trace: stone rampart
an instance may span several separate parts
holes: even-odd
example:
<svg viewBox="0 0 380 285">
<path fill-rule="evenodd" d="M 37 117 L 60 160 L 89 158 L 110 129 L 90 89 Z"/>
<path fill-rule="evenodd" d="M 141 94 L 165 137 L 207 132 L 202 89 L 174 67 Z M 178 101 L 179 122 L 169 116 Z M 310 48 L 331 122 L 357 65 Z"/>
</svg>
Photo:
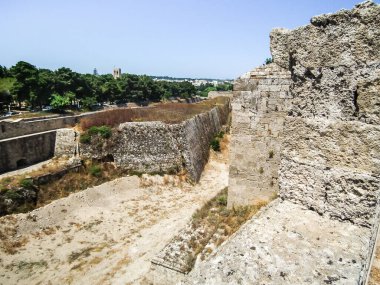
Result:
<svg viewBox="0 0 380 285">
<path fill-rule="evenodd" d="M 208 94 L 208 99 L 212 99 L 217 97 L 221 97 L 220 96 L 232 98 L 233 96 L 233 91 L 210 91 Z"/>
<path fill-rule="evenodd" d="M 276 30 L 271 34 L 272 50 L 275 62 L 290 70 L 292 77 L 291 93 L 293 97 L 291 107 L 284 123 L 285 135 L 282 144 L 280 178 L 280 197 L 303 204 L 320 213 L 368 227 L 374 225 L 374 213 L 378 203 L 380 180 L 380 134 L 379 117 L 380 86 L 380 7 L 372 2 L 363 2 L 350 11 L 341 11 L 335 14 L 318 16 L 313 18 L 310 25 L 292 31 Z"/>
<path fill-rule="evenodd" d="M 47 131 L 49 132 L 38 133 L 40 134 L 27 135 L 15 138 L 2 140 L 0 142 L 0 173 L 12 170 L 42 161 L 53 157 L 54 153 L 56 137 L 56 131 Z"/>
<path fill-rule="evenodd" d="M 229 195 L 228 202 L 229 206 L 255 203 L 261 200 L 268 200 L 278 192 L 278 171 L 280 162 L 281 140 L 283 136 L 283 124 L 292 97 L 289 91 L 290 85 L 290 72 L 274 64 L 270 64 L 251 71 L 235 81 L 234 88 L 234 95 L 232 103 L 231 148 Z"/>
<path fill-rule="evenodd" d="M 208 158 L 210 141 L 227 121 L 230 111 L 230 101 L 227 97 L 223 103 L 204 113 L 199 114 L 179 124 L 167 124 L 160 122 L 130 122 L 122 124 L 114 131 L 110 139 L 102 139 L 96 136 L 91 144 L 79 144 L 80 133 L 70 128 L 65 128 L 0 140 L 0 172 L 8 171 L 48 159 L 54 156 L 70 156 L 80 155 L 86 158 L 114 161 L 117 166 L 136 172 L 163 173 L 176 173 L 186 170 L 193 181 L 198 181 Z M 78 116 L 70 118 L 60 118 L 57 122 L 53 119 L 28 122 L 37 128 L 57 128 L 63 124 L 77 122 Z M 23 122 L 21 130 L 15 130 L 13 134 L 30 131 L 25 129 L 27 123 Z"/>
<path fill-rule="evenodd" d="M 335 261 L 330 262 L 331 268 L 320 270 L 318 274 L 301 272 L 305 266 L 300 264 L 292 271 L 298 274 L 293 281 L 285 271 L 289 264 L 279 265 L 284 284 L 300 284 L 313 282 L 324 275 L 324 282 L 330 284 L 365 284 L 379 224 L 380 202 L 380 40 L 380 6 L 369 0 L 357 5 L 351 10 L 342 10 L 335 14 L 327 14 L 312 18 L 311 24 L 293 30 L 275 29 L 271 34 L 271 50 L 276 68 L 288 74 L 288 92 L 286 98 L 280 105 L 281 117 L 275 117 L 273 111 L 266 109 L 264 115 L 257 115 L 265 102 L 258 100 L 259 90 L 270 74 L 264 66 L 246 74 L 237 80 L 234 87 L 236 91 L 232 104 L 232 138 L 229 205 L 252 203 L 256 200 L 265 198 L 278 190 L 282 202 L 275 207 L 275 212 L 280 207 L 301 207 L 298 216 L 307 211 L 316 212 L 328 223 L 342 225 L 342 236 L 351 225 L 364 233 L 360 237 L 363 248 L 354 252 L 355 262 L 360 261 L 354 275 L 350 276 L 339 270 L 350 267 L 336 257 L 353 245 L 348 235 L 342 239 L 341 244 L 333 246 Z M 223 250 L 201 267 L 210 269 L 210 265 L 223 259 L 223 265 L 217 270 L 233 269 L 224 276 L 234 276 L 228 281 L 249 280 L 224 261 L 229 257 Z M 236 268 L 254 267 L 261 263 L 264 258 L 258 257 L 237 264 Z M 245 238 L 239 243 L 239 232 L 226 247 L 237 248 L 252 240 Z M 266 172 L 278 174 L 278 182 L 273 190 L 267 186 L 269 181 Z M 273 274 L 266 275 L 263 271 L 257 277 L 267 284 L 279 284 L 272 280 Z M 271 240 L 261 242 L 271 255 L 282 247 L 271 245 Z M 271 123 L 279 127 L 279 138 L 271 137 L 267 130 Z M 276 150 L 271 164 L 267 164 L 268 145 Z M 260 122 L 268 115 L 268 128 L 258 128 Z M 302 233 L 300 240 L 291 245 L 300 249 L 305 241 Z M 288 230 L 288 226 L 278 225 L 276 236 Z M 222 274 L 215 274 L 220 284 L 228 284 Z M 303 227 L 316 227 L 312 220 L 303 222 Z M 203 282 L 211 281 L 204 276 L 212 274 L 212 270 L 203 275 Z M 276 90 L 276 84 L 272 83 L 265 88 Z M 256 236 L 267 236 L 263 228 Z M 305 260 L 305 255 L 300 251 L 296 256 Z M 269 268 L 273 263 L 268 261 L 263 268 Z M 252 74 L 256 74 L 261 77 L 254 81 Z M 335 234 L 337 230 L 332 227 L 329 234 Z M 251 143 L 264 140 L 266 144 Z M 298 223 L 295 217 L 291 224 Z M 311 253 L 317 259 L 318 254 Z M 298 235 L 300 231 L 292 231 Z"/>
<path fill-rule="evenodd" d="M 83 115 L 79 115 L 75 116 L 70 116 L 51 118 L 47 118 L 39 120 L 21 120 L 17 121 L 7 120 L 0 121 L 0 140 L 15 137 L 22 136 L 35 133 L 43 132 L 57 129 L 70 127 L 74 126 Z"/>
<path fill-rule="evenodd" d="M 190 119 L 178 124 L 166 124 L 162 122 L 130 122 L 121 124 L 109 139 L 94 138 L 90 144 L 80 144 L 79 152 L 82 157 L 97 159 L 113 159 L 116 165 L 130 171 L 146 173 L 177 173 L 183 170 L 188 172 L 190 178 L 194 181 L 198 181 L 205 165 L 208 161 L 210 142 L 215 135 L 221 130 L 223 124 L 227 122 L 229 111 L 229 100 L 226 100 L 224 104 L 216 107 L 207 112 L 197 115 Z M 70 146 L 70 150 L 75 149 Z"/>
<path fill-rule="evenodd" d="M 281 198 L 305 205 L 319 213 L 369 227 L 373 225 L 375 208 L 378 204 L 380 180 L 380 113 L 379 109 L 380 95 L 380 6 L 368 1 L 356 6 L 353 10 L 318 16 L 311 19 L 311 24 L 294 30 L 276 29 L 271 33 L 271 49 L 274 60 L 274 64 L 258 68 L 244 75 L 235 82 L 235 94 L 232 104 L 232 136 L 229 205 L 251 203 L 258 199 L 264 199 L 279 190 Z"/>
</svg>

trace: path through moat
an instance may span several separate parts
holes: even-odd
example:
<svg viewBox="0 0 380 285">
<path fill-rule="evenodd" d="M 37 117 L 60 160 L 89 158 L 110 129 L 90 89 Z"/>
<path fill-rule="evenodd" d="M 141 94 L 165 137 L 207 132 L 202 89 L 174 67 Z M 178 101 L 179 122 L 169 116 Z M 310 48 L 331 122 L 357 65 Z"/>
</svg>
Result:
<svg viewBox="0 0 380 285">
<path fill-rule="evenodd" d="M 176 176 L 145 176 L 141 179 L 136 176 L 122 178 L 73 194 L 27 214 L 10 215 L 0 219 L 0 237 L 1 241 L 0 256 L 0 284 L 145 284 L 145 275 L 150 267 L 150 261 L 190 219 L 194 211 L 228 185 L 228 150 L 226 147 L 221 154 L 212 154 L 199 183 L 195 185 L 183 182 Z"/>
</svg>

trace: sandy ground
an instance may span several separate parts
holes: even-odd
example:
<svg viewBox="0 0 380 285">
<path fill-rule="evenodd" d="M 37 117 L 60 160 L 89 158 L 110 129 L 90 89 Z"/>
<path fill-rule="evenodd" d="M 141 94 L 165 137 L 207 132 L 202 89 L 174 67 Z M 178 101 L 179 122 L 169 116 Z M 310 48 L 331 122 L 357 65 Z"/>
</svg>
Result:
<svg viewBox="0 0 380 285">
<path fill-rule="evenodd" d="M 26 214 L 12 215 L 0 218 L 0 284 L 147 284 L 145 276 L 150 267 L 150 261 L 190 219 L 194 211 L 228 185 L 228 148 L 220 154 L 212 154 L 199 183 L 194 185 L 183 182 L 177 176 L 144 176 L 140 179 L 136 176 L 122 178 L 73 194 Z"/>
</svg>

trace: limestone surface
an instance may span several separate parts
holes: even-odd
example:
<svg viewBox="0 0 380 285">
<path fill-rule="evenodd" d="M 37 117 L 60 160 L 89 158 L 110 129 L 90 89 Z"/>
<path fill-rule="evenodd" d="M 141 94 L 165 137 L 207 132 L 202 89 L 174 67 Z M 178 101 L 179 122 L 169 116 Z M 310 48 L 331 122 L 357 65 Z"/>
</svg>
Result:
<svg viewBox="0 0 380 285">
<path fill-rule="evenodd" d="M 276 201 L 253 219 L 243 226 L 241 230 L 219 248 L 208 260 L 199 263 L 199 266 L 190 273 L 184 284 L 277 284 L 359 284 L 362 266 L 366 263 L 366 255 L 369 245 L 369 229 L 355 225 L 349 222 L 341 222 L 324 217 L 302 206 L 286 201 Z"/>
<path fill-rule="evenodd" d="M 290 72 L 274 64 L 257 68 L 234 82 L 234 96 L 232 102 L 232 121 L 231 130 L 232 138 L 229 195 L 228 202 L 229 206 L 245 204 L 250 204 L 269 199 L 278 192 L 278 170 L 280 161 L 281 139 L 283 132 L 284 119 L 287 113 L 288 103 L 291 98 L 289 91 L 290 85 Z"/>
</svg>

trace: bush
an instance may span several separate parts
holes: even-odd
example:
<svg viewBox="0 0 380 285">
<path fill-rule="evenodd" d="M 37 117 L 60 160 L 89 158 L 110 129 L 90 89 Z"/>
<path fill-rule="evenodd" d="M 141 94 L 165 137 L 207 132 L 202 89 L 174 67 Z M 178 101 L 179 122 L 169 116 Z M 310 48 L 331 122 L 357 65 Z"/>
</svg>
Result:
<svg viewBox="0 0 380 285">
<path fill-rule="evenodd" d="M 112 131 L 110 127 L 106 126 L 102 126 L 98 128 L 98 133 L 104 138 L 110 138 L 112 134 Z"/>
<path fill-rule="evenodd" d="M 80 143 L 89 144 L 91 141 L 91 137 L 88 133 L 84 133 L 80 135 Z"/>
<path fill-rule="evenodd" d="M 215 151 L 220 152 L 221 148 L 220 147 L 220 143 L 218 138 L 214 138 L 211 142 L 210 144 L 212 149 Z"/>
<path fill-rule="evenodd" d="M 224 135 L 224 132 L 222 131 L 220 131 L 217 135 L 216 137 L 222 139 Z"/>
<path fill-rule="evenodd" d="M 14 190 L 8 190 L 4 195 L 6 199 L 15 200 L 22 198 L 22 197 L 19 193 Z"/>
<path fill-rule="evenodd" d="M 219 196 L 217 200 L 218 204 L 222 206 L 227 206 L 227 196 L 225 195 L 221 195 L 223 196 Z"/>
<path fill-rule="evenodd" d="M 89 128 L 88 133 L 91 137 L 91 135 L 99 134 L 101 137 L 106 138 L 110 138 L 112 134 L 112 131 L 110 127 L 106 126 L 102 126 L 98 127 L 97 126 L 93 126 Z"/>
<path fill-rule="evenodd" d="M 101 127 L 95 126 L 93 126 L 89 128 L 87 132 L 81 134 L 80 138 L 80 142 L 85 144 L 89 144 L 91 141 L 91 137 L 94 135 L 98 135 L 98 134 L 103 138 L 107 139 L 111 137 L 112 133 L 112 129 L 108 126 L 99 126 Z"/>
<path fill-rule="evenodd" d="M 101 167 L 98 165 L 94 165 L 90 167 L 89 171 L 91 175 L 96 177 L 100 177 L 102 172 Z"/>
<path fill-rule="evenodd" d="M 274 151 L 272 150 L 270 151 L 269 152 L 269 158 L 273 158 L 274 156 Z"/>
<path fill-rule="evenodd" d="M 22 179 L 20 182 L 20 186 L 24 188 L 27 188 L 28 189 L 33 187 L 33 183 L 32 179 L 29 179 L 25 178 L 27 179 Z"/>
</svg>

